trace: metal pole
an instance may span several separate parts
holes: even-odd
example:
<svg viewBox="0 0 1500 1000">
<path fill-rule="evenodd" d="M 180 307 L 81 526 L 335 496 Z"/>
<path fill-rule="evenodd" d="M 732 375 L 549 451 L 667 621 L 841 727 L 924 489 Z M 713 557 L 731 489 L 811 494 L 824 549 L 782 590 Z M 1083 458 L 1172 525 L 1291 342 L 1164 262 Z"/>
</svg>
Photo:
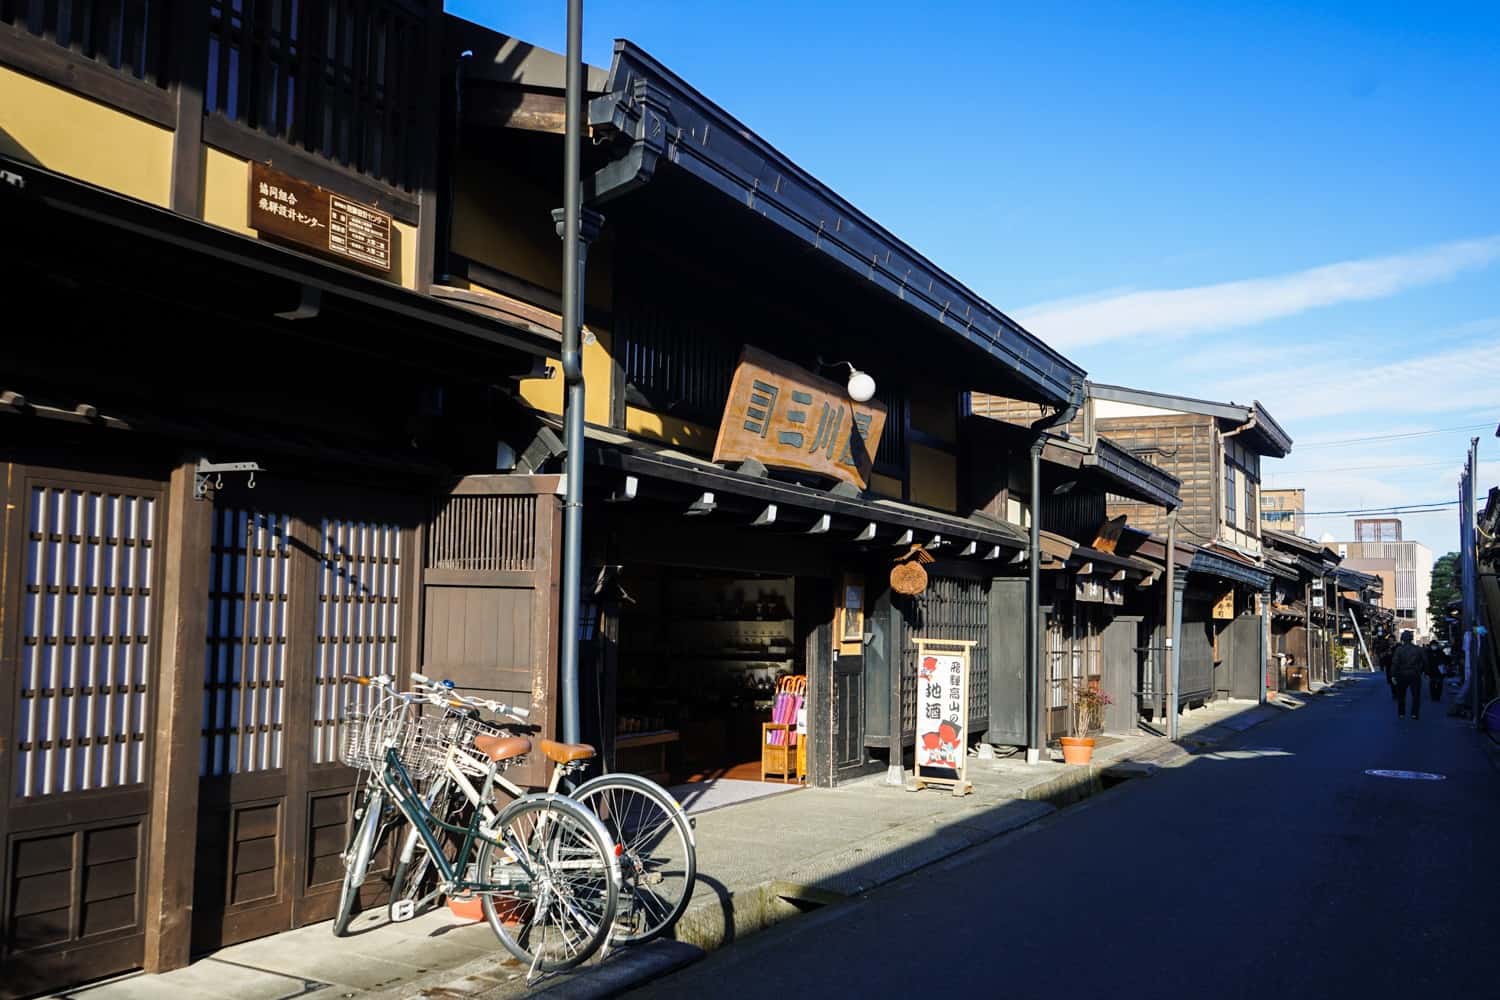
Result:
<svg viewBox="0 0 1500 1000">
<path fill-rule="evenodd" d="M 1040 461 L 1044 440 L 1040 437 L 1031 445 L 1029 458 L 1030 466 L 1029 582 L 1028 593 L 1027 700 L 1029 725 L 1027 763 L 1034 764 L 1040 762 L 1042 743 L 1041 652 L 1040 635 L 1042 627 L 1039 596 L 1040 528 L 1041 507 L 1040 486 Z"/>
<path fill-rule="evenodd" d="M 1480 675 L 1482 634 L 1479 628 L 1479 599 L 1477 589 L 1477 550 L 1475 532 L 1474 490 L 1477 471 L 1478 438 L 1474 437 L 1471 442 L 1464 482 L 1464 494 L 1460 508 L 1463 513 L 1463 547 L 1466 577 L 1464 586 L 1467 609 L 1471 668 L 1473 672 L 1470 693 L 1471 718 L 1475 726 L 1479 726 L 1483 684 Z"/>
<path fill-rule="evenodd" d="M 1175 551 L 1178 511 L 1174 509 L 1168 512 L 1168 527 L 1165 578 L 1166 601 L 1165 606 L 1164 647 L 1162 659 L 1163 683 L 1166 693 L 1165 706 L 1168 738 L 1175 741 L 1178 737 L 1179 714 L 1178 709 L 1178 681 L 1175 652 L 1175 629 L 1177 610 Z"/>
<path fill-rule="evenodd" d="M 579 625 L 582 543 L 582 499 L 584 447 L 583 421 L 585 397 L 581 360 L 581 257 L 580 252 L 582 107 L 584 96 L 582 72 L 582 0 L 567 0 L 563 238 L 564 242 L 562 364 L 565 386 L 565 445 L 566 453 L 559 682 L 559 709 L 562 741 L 578 742 L 580 738 L 579 688 Z"/>
</svg>

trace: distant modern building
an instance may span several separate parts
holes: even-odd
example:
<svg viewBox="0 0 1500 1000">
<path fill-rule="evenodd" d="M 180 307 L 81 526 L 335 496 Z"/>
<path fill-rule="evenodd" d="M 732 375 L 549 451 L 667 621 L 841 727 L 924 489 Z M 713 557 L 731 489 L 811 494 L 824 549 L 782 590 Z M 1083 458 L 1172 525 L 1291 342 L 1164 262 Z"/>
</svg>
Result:
<svg viewBox="0 0 1500 1000">
<path fill-rule="evenodd" d="M 1261 523 L 1263 527 L 1299 535 L 1305 535 L 1305 490 L 1301 488 L 1273 489 L 1263 488 L 1260 493 L 1261 501 L 1260 507 Z"/>
<path fill-rule="evenodd" d="M 1432 551 L 1419 542 L 1404 539 L 1400 518 L 1373 518 L 1355 520 L 1355 541 L 1335 543 L 1335 549 L 1346 558 L 1345 565 L 1384 577 L 1390 573 L 1394 579 L 1394 587 L 1386 580 L 1385 605 L 1394 610 L 1396 629 L 1412 629 L 1418 637 L 1428 635 L 1431 629 L 1427 609 L 1433 561 Z"/>
</svg>

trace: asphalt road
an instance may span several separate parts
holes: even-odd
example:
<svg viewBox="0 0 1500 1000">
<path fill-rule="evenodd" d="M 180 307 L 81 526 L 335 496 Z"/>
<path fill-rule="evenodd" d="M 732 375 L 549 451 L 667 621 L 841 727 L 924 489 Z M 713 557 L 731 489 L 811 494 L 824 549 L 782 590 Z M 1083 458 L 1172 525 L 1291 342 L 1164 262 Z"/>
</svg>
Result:
<svg viewBox="0 0 1500 1000">
<path fill-rule="evenodd" d="M 812 912 L 714 954 L 693 967 L 632 994 L 639 997 L 1061 997 L 1440 998 L 1500 998 L 1500 779 L 1473 730 L 1427 701 L 1420 721 L 1398 720 L 1382 678 L 1366 675 L 1352 687 L 1245 733 L 1228 746 L 1160 774 L 1113 789 L 1025 831 L 900 880 L 857 900 Z M 1446 780 L 1403 780 L 1367 775 L 1367 768 L 1434 772 Z"/>
</svg>

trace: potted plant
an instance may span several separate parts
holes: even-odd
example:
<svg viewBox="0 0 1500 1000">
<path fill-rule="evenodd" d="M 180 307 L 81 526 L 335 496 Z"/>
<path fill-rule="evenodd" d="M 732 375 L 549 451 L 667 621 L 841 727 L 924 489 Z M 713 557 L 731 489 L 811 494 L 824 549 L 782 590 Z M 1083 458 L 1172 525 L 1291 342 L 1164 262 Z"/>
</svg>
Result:
<svg viewBox="0 0 1500 1000">
<path fill-rule="evenodd" d="M 1094 682 L 1082 682 L 1075 686 L 1071 714 L 1071 737 L 1061 737 L 1064 759 L 1067 764 L 1089 764 L 1096 743 L 1091 734 L 1102 729 L 1104 708 L 1113 702 Z"/>
</svg>

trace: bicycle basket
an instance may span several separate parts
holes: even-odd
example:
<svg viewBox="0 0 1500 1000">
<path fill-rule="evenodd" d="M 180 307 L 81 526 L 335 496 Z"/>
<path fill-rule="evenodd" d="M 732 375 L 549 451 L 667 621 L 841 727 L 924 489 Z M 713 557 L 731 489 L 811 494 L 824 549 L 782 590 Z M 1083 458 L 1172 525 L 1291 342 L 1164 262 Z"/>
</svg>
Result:
<svg viewBox="0 0 1500 1000">
<path fill-rule="evenodd" d="M 477 719 L 462 712 L 451 711 L 443 721 L 443 738 L 445 746 L 454 748 L 453 760 L 461 770 L 472 776 L 481 777 L 487 773 L 491 763 L 489 757 L 472 746 L 476 736 L 507 737 L 513 735 L 502 726 Z M 501 762 L 501 767 L 507 767 L 524 760 L 524 756 Z"/>
<path fill-rule="evenodd" d="M 441 766 L 446 748 L 442 735 L 442 717 L 420 715 L 416 707 L 399 701 L 380 703 L 368 710 L 353 706 L 345 711 L 342 722 L 343 728 L 339 759 L 348 766 L 369 770 L 384 768 L 387 751 L 392 750 L 413 781 L 421 781 L 431 776 Z"/>
</svg>

